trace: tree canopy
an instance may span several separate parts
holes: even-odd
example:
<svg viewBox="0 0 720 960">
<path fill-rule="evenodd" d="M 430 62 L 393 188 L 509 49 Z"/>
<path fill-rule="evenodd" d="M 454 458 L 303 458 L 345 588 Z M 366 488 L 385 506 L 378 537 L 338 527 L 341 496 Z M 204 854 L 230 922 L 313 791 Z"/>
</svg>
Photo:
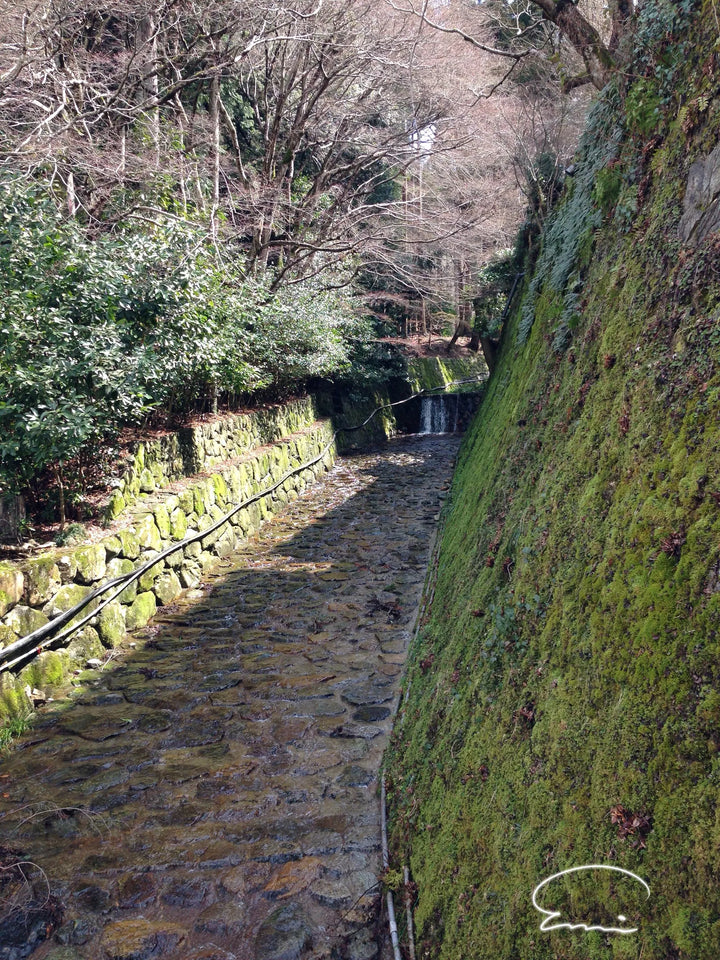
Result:
<svg viewBox="0 0 720 960">
<path fill-rule="evenodd" d="M 511 244 L 526 205 L 539 220 L 553 195 L 552 181 L 572 151 L 584 101 L 561 97 L 551 18 L 529 3 L 443 4 L 328 0 L 116 0 L 101 8 L 92 0 L 0 0 L 0 210 L 3 218 L 0 395 L 0 483 L 6 492 L 45 482 L 43 471 L 82 470 L 82 458 L 125 426 L 253 394 L 281 395 L 323 377 L 370 376 L 376 331 L 449 329 L 470 320 L 484 263 Z"/>
</svg>

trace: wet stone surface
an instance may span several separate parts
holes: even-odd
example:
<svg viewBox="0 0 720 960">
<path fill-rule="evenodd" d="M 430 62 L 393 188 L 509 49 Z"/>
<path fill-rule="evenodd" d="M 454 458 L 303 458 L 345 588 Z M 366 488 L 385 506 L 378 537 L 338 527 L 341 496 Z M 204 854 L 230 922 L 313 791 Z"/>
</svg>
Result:
<svg viewBox="0 0 720 960">
<path fill-rule="evenodd" d="M 4 844 L 38 866 L 34 900 L 48 894 L 65 910 L 61 924 L 31 950 L 33 960 L 331 960 L 372 960 L 380 955 L 375 929 L 381 862 L 377 775 L 397 700 L 399 679 L 419 600 L 442 491 L 447 486 L 458 445 L 457 436 L 425 436 L 395 441 L 380 453 L 345 459 L 237 552 L 114 654 L 92 685 L 70 699 L 49 706 L 37 724 L 0 764 L 0 828 Z"/>
</svg>

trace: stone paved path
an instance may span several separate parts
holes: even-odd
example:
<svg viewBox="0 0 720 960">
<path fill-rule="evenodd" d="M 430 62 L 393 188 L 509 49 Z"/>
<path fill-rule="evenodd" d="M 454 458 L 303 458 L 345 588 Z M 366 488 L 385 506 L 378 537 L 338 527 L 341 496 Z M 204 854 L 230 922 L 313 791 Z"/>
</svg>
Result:
<svg viewBox="0 0 720 960">
<path fill-rule="evenodd" d="M 330 475 L 293 503 L 226 565 L 217 567 L 205 585 L 167 609 L 75 699 L 54 705 L 0 766 L 0 842 L 44 870 L 47 885 L 35 867 L 26 867 L 27 884 L 0 881 L 0 958 L 21 958 L 30 947 L 9 946 L 17 930 L 8 919 L 10 895 L 27 912 L 32 886 L 41 901 L 48 890 L 64 907 L 64 923 L 32 952 L 32 960 L 286 960 L 332 958 L 371 960 L 379 954 L 373 931 L 380 867 L 378 769 L 394 711 L 399 679 L 423 581 L 440 499 L 450 477 L 459 438 L 430 436 L 397 440 L 381 453 L 342 460 Z M 43 934 L 30 913 L 31 938 Z"/>
</svg>

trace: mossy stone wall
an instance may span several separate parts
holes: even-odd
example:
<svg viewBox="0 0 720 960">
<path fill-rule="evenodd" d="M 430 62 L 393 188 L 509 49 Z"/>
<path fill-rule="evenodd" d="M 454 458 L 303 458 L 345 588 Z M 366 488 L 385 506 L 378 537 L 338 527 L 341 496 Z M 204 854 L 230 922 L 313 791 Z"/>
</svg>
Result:
<svg viewBox="0 0 720 960">
<path fill-rule="evenodd" d="M 588 244 L 575 245 L 580 277 L 576 313 L 558 341 L 563 310 L 545 277 L 535 284 L 532 323 L 518 343 L 518 317 L 514 318 L 480 412 L 466 437 L 448 504 L 432 606 L 421 622 L 405 683 L 409 686 L 386 765 L 390 791 L 394 865 L 409 864 L 419 891 L 415 913 L 418 955 L 423 960 L 670 960 L 717 960 L 720 939 L 720 436 L 720 234 L 685 247 L 678 231 L 691 164 L 711 153 L 720 138 L 720 55 L 712 3 L 696 4 L 682 31 L 662 32 L 662 71 L 675 64 L 674 90 L 651 140 L 627 124 L 611 169 L 619 173 L 619 192 Z M 647 880 L 652 895 L 637 906 L 638 933 L 625 936 L 564 929 L 544 933 L 530 898 L 537 883 L 563 869 L 597 863 L 624 867 Z M 621 906 L 607 883 L 585 891 L 566 882 L 560 904 L 576 923 Z M 659 4 L 642 7 L 660 18 Z"/>
<path fill-rule="evenodd" d="M 245 413 L 230 414 L 185 428 L 156 439 L 138 442 L 131 449 L 129 460 L 121 475 L 114 481 L 115 488 L 106 512 L 111 520 L 118 517 L 124 509 L 146 495 L 162 489 L 173 481 L 214 467 L 257 446 L 274 442 L 312 424 L 319 416 L 315 398 L 309 396 Z"/>
<path fill-rule="evenodd" d="M 319 394 L 315 400 L 322 415 L 331 418 L 334 430 L 338 431 L 337 440 L 337 448 L 339 453 L 348 453 L 369 448 L 382 443 L 400 432 L 396 409 L 391 404 L 391 394 L 386 388 L 368 392 L 336 390 Z M 344 430 L 343 427 L 360 428 Z"/>
<path fill-rule="evenodd" d="M 408 377 L 414 392 L 443 388 L 449 392 L 477 392 L 482 382 L 487 379 L 488 373 L 487 367 L 481 356 L 471 357 L 417 357 L 408 359 Z M 449 387 L 448 384 L 464 380 L 470 380 L 474 382 Z"/>
<path fill-rule="evenodd" d="M 246 452 L 214 474 L 197 477 L 178 494 L 156 491 L 124 514 L 125 527 L 100 542 L 46 553 L 19 566 L 7 563 L 0 564 L 0 649 L 46 624 L 54 616 L 73 607 L 98 584 L 141 567 L 173 543 L 209 528 L 235 505 L 267 489 L 293 469 L 318 456 L 331 441 L 333 432 L 329 421 L 318 421 L 275 443 Z M 257 530 L 260 525 L 333 464 L 336 450 L 332 444 L 318 463 L 287 479 L 277 490 L 244 509 L 222 527 L 154 565 L 67 643 L 65 648 L 43 652 L 16 674 L 6 671 L 0 674 L 0 720 L 28 713 L 32 707 L 27 691 L 38 690 L 47 695 L 66 679 L 70 670 L 84 669 L 88 661 L 120 643 L 128 631 L 145 625 L 159 607 L 172 602 L 183 589 L 198 585 L 205 570 L 219 558 L 230 555 L 238 543 Z M 293 409 L 285 420 L 273 414 L 272 429 L 284 431 L 299 421 Z"/>
</svg>

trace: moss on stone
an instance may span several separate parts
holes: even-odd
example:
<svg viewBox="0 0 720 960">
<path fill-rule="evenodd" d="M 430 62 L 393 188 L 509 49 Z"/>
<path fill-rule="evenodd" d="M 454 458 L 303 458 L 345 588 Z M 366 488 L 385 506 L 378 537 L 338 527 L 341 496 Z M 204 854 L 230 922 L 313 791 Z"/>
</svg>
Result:
<svg viewBox="0 0 720 960">
<path fill-rule="evenodd" d="M 66 651 L 44 651 L 35 657 L 33 661 L 21 670 L 17 678 L 19 683 L 44 692 L 50 688 L 60 686 L 65 680 L 69 658 Z"/>
<path fill-rule="evenodd" d="M 60 575 L 62 584 L 68 583 L 75 578 L 77 571 L 77 564 L 73 553 L 58 555 L 56 559 Z"/>
<path fill-rule="evenodd" d="M 443 389 L 450 393 L 476 392 L 488 376 L 487 366 L 480 355 L 476 357 L 466 357 L 450 358 L 432 357 L 410 358 L 408 362 L 408 376 L 414 392 Z M 471 383 L 458 383 L 458 381 L 471 380 Z"/>
<path fill-rule="evenodd" d="M 24 567 L 25 584 L 24 595 L 29 605 L 36 606 L 49 600 L 61 583 L 60 573 L 53 555 L 34 558 L 27 562 Z"/>
<path fill-rule="evenodd" d="M 154 550 L 158 552 L 162 549 L 162 539 L 154 518 L 153 514 L 147 514 L 137 520 L 135 525 L 134 532 L 138 542 L 141 547 Z"/>
<path fill-rule="evenodd" d="M 24 689 L 24 684 L 20 682 L 19 678 L 9 672 L 2 672 L 0 676 L 0 720 L 21 719 L 29 716 L 32 712 L 32 705 Z"/>
<path fill-rule="evenodd" d="M 129 560 L 134 560 L 140 555 L 140 544 L 138 538 L 134 532 L 130 530 L 121 530 L 116 534 L 122 545 L 122 556 Z"/>
<path fill-rule="evenodd" d="M 160 504 L 154 508 L 154 516 L 156 525 L 162 538 L 167 539 L 170 535 L 171 526 L 169 513 L 165 504 Z"/>
<path fill-rule="evenodd" d="M 98 616 L 98 633 L 104 646 L 112 648 L 120 644 L 126 634 L 126 607 L 118 600 L 114 600 L 101 610 Z"/>
<path fill-rule="evenodd" d="M 97 631 L 93 628 L 87 625 L 73 635 L 66 649 L 71 662 L 84 666 L 88 660 L 102 657 L 104 653 L 104 648 Z"/>
<path fill-rule="evenodd" d="M 19 602 L 23 596 L 24 588 L 24 577 L 22 572 L 12 564 L 4 562 L 0 562 L 0 616 L 3 616 L 11 606 Z"/>
<path fill-rule="evenodd" d="M 146 625 L 151 618 L 155 615 L 156 609 L 156 600 L 155 596 L 152 592 L 148 591 L 139 594 L 127 611 L 126 625 L 128 631 L 134 630 Z"/>
<path fill-rule="evenodd" d="M 113 520 L 120 516 L 127 506 L 126 500 L 120 490 L 117 489 L 113 491 L 106 509 L 106 515 L 109 520 Z"/>
<path fill-rule="evenodd" d="M 228 525 L 225 529 L 225 531 L 214 546 L 214 551 L 217 557 L 222 558 L 228 557 L 232 555 L 235 549 L 236 544 L 234 531 L 232 527 Z"/>
<path fill-rule="evenodd" d="M 184 539 L 187 533 L 187 518 L 184 510 L 177 506 L 170 515 L 170 535 L 172 539 L 178 541 Z"/>
<path fill-rule="evenodd" d="M 543 287 L 527 342 L 517 345 L 518 315 L 513 318 L 484 403 L 463 444 L 447 510 L 433 603 L 413 646 L 408 673 L 409 691 L 386 763 L 391 789 L 392 831 L 396 863 L 409 863 L 418 888 L 417 939 L 432 960 L 502 959 L 664 960 L 672 955 L 714 960 L 717 954 L 720 891 L 715 876 L 720 829 L 717 781 L 720 746 L 720 520 L 712 478 L 720 476 L 718 273 L 711 279 L 702 264 L 718 264 L 717 243 L 681 251 L 676 232 L 688 164 L 720 135 L 720 105 L 715 92 L 692 138 L 679 126 L 665 126 L 647 156 L 635 140 L 624 145 L 627 176 L 643 176 L 654 148 L 656 175 L 647 181 L 647 197 L 629 225 L 613 219 L 598 234 L 582 292 L 582 312 L 565 355 L 552 351 L 560 316 L 558 300 Z M 530 900 L 534 886 L 556 870 L 608 861 L 646 877 L 652 890 L 637 938 L 574 936 L 564 929 L 544 934 Z M 699 65 L 713 56 L 716 34 L 709 7 L 692 17 L 693 50 L 677 79 L 677 106 L 715 89 Z"/>
<path fill-rule="evenodd" d="M 191 561 L 185 561 L 179 572 L 179 579 L 183 588 L 192 588 L 197 586 L 200 581 L 201 570 L 199 565 Z"/>
<path fill-rule="evenodd" d="M 210 509 L 210 514 L 206 514 L 200 518 L 199 529 L 202 531 L 207 529 L 223 517 L 223 511 L 219 509 L 215 504 Z M 201 539 L 202 549 L 205 550 L 210 549 L 222 534 L 224 527 L 222 525 Z"/>
<path fill-rule="evenodd" d="M 215 499 L 224 502 L 228 500 L 228 490 L 226 482 L 222 475 L 218 474 L 214 474 L 211 479 L 212 481 Z"/>
<path fill-rule="evenodd" d="M 77 579 L 84 584 L 92 584 L 102 579 L 106 571 L 106 550 L 104 544 L 99 543 L 85 546 L 74 551 L 74 558 L 77 565 Z"/>
<path fill-rule="evenodd" d="M 197 486 L 192 488 L 193 504 L 192 510 L 200 519 L 206 512 L 205 502 L 202 489 Z"/>
<path fill-rule="evenodd" d="M 151 493 L 155 491 L 157 484 L 156 479 L 151 470 L 146 468 L 141 471 L 139 478 L 139 486 L 140 492 L 147 493 Z"/>
<path fill-rule="evenodd" d="M 152 590 L 160 604 L 164 605 L 170 603 L 178 597 L 182 591 L 182 587 L 178 578 L 174 570 L 170 570 L 157 579 Z"/>
<path fill-rule="evenodd" d="M 3 623 L 18 637 L 24 637 L 48 623 L 48 617 L 40 611 L 24 605 L 18 604 L 5 616 Z"/>
<path fill-rule="evenodd" d="M 202 547 L 200 541 L 194 541 L 184 547 L 184 555 L 188 558 L 192 558 L 197 559 L 200 555 L 202 551 Z"/>
<path fill-rule="evenodd" d="M 114 536 L 103 539 L 102 544 L 106 552 L 106 560 L 109 561 L 119 556 L 123 553 L 123 544 L 119 537 Z"/>
<path fill-rule="evenodd" d="M 135 568 L 134 564 L 130 559 L 118 557 L 110 561 L 107 565 L 106 574 L 108 579 L 114 579 L 120 576 L 125 576 L 133 572 Z M 137 593 L 137 582 L 135 581 L 127 586 L 119 596 L 119 600 L 123 603 L 131 603 L 134 599 Z"/>
<path fill-rule="evenodd" d="M 139 578 L 137 582 L 140 591 L 147 591 L 152 590 L 155 582 L 165 569 L 165 564 L 164 560 L 150 566 Z M 138 567 L 142 566 L 152 560 L 157 555 L 155 551 L 149 551 L 141 556 L 137 562 Z"/>
<path fill-rule="evenodd" d="M 75 584 L 66 584 L 61 587 L 55 595 L 42 609 L 43 614 L 51 620 L 59 614 L 69 610 L 86 597 L 91 592 L 89 587 Z M 90 601 L 67 625 L 73 624 L 97 607 L 97 599 Z"/>
<path fill-rule="evenodd" d="M 181 566 L 184 561 L 184 555 L 183 550 L 179 549 L 172 553 L 165 558 L 165 564 L 169 567 L 176 570 Z"/>
</svg>

